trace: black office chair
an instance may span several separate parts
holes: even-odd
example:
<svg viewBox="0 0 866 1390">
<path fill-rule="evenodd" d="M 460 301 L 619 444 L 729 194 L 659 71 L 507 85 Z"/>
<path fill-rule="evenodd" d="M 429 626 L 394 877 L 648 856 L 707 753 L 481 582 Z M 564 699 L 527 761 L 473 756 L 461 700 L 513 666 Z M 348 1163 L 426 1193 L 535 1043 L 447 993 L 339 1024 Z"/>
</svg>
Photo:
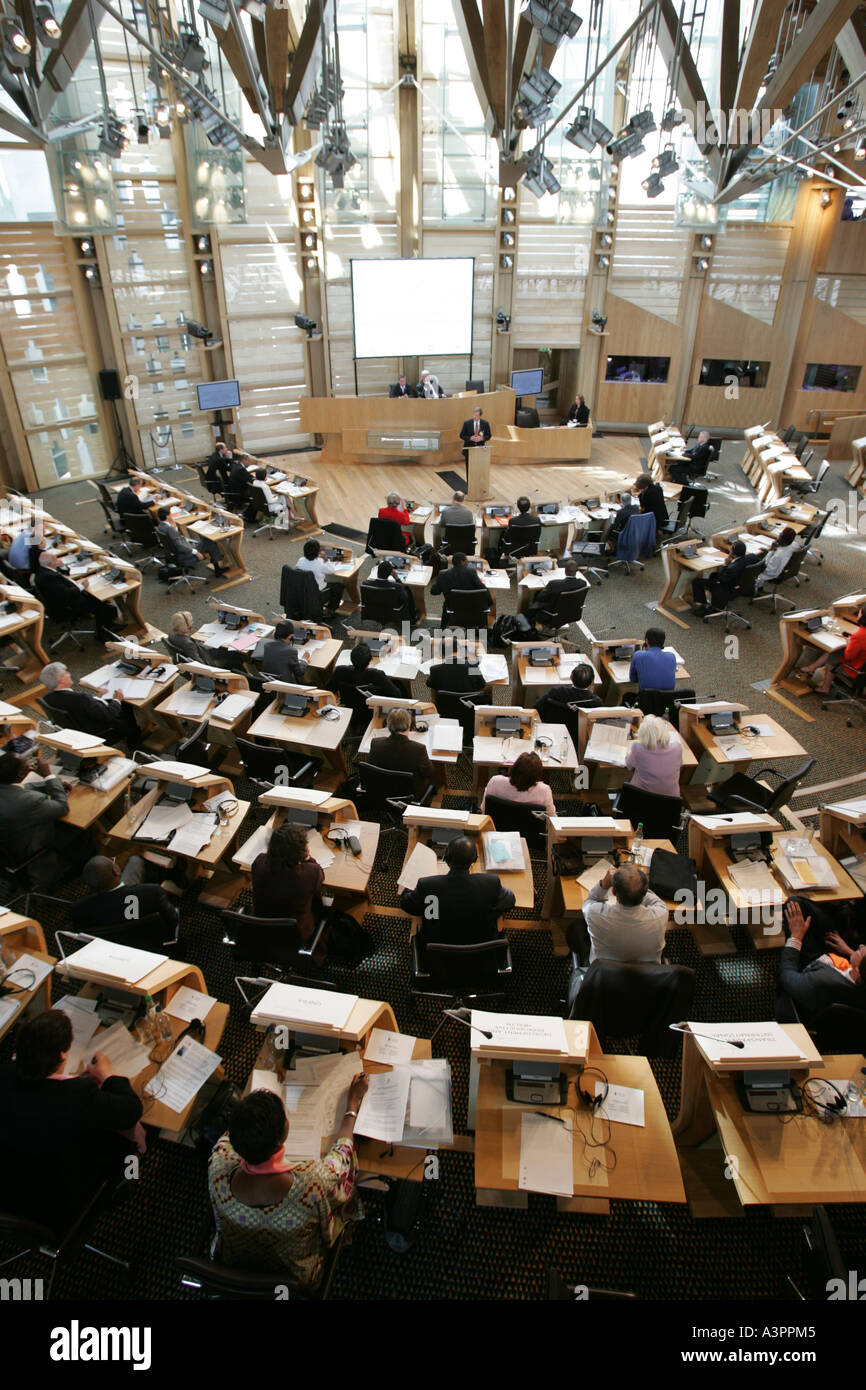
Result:
<svg viewBox="0 0 866 1390">
<path fill-rule="evenodd" d="M 158 574 L 159 581 L 166 584 L 170 593 L 178 586 L 184 584 L 192 591 L 194 583 L 205 583 L 203 576 L 192 573 L 191 569 L 184 568 L 180 563 L 170 542 L 169 538 L 158 534 L 158 539 L 161 545 L 163 562 Z"/>
<path fill-rule="evenodd" d="M 669 516 L 668 522 L 657 531 L 656 542 L 656 555 L 664 546 L 688 539 L 691 534 L 700 535 L 698 531 L 690 526 L 693 501 L 692 497 L 679 496 L 676 513 L 673 517 Z"/>
<path fill-rule="evenodd" d="M 589 524 L 585 528 L 580 539 L 572 543 L 571 557 L 582 569 L 587 571 L 589 575 L 597 578 L 599 585 L 608 574 L 608 566 L 610 558 L 607 548 L 607 540 L 613 525 L 614 515 L 603 518 L 590 518 Z"/>
<path fill-rule="evenodd" d="M 181 1273 L 181 1287 L 201 1291 L 208 1299 L 222 1299 L 274 1302 L 276 1285 L 287 1291 L 280 1301 L 322 1301 L 328 1298 L 344 1236 L 342 1231 L 325 1254 L 322 1273 L 318 1282 L 313 1288 L 298 1284 L 286 1273 L 270 1271 L 262 1272 L 224 1265 L 217 1260 L 187 1256 L 175 1257 L 175 1268 Z"/>
<path fill-rule="evenodd" d="M 473 630 L 486 629 L 489 625 L 490 615 L 492 611 L 492 601 L 490 593 L 486 588 L 466 590 L 451 589 L 447 602 L 447 616 L 444 604 L 441 621 L 442 626 L 454 625 L 468 631 Z"/>
<path fill-rule="evenodd" d="M 414 789 L 414 773 L 380 768 L 369 762 L 358 762 L 358 772 L 359 784 L 356 791 L 358 809 L 365 819 L 376 819 L 386 816 L 391 822 L 390 828 L 402 828 L 404 811 L 410 805 L 428 805 L 432 799 L 435 789 L 431 783 L 418 795 Z"/>
<path fill-rule="evenodd" d="M 725 781 L 708 789 L 710 800 L 723 811 L 730 812 L 746 811 L 771 816 L 788 803 L 794 792 L 816 764 L 817 759 L 809 757 L 792 773 L 786 778 L 773 767 L 761 768 L 752 776 L 737 772 Z M 775 789 L 766 786 L 758 779 L 769 776 L 780 779 Z"/>
<path fill-rule="evenodd" d="M 258 744 L 244 738 L 236 737 L 236 746 L 247 777 L 262 790 L 270 790 L 277 786 L 311 787 L 322 767 L 322 760 L 297 753 L 278 745 Z"/>
<path fill-rule="evenodd" d="M 706 487 L 696 486 L 693 481 L 683 486 L 680 495 L 680 500 L 690 501 L 691 505 L 687 530 L 689 535 L 694 535 L 704 538 L 703 532 L 692 524 L 693 522 L 706 516 L 710 508 L 709 492 Z"/>
<path fill-rule="evenodd" d="M 696 978 L 694 970 L 678 965 L 643 963 L 622 963 L 599 959 L 593 962 L 584 974 L 576 967 L 569 982 L 567 1018 L 590 1021 L 604 1040 L 638 1038 L 638 1055 L 654 1057 L 672 1057 L 681 1048 L 680 1036 L 670 1031 L 669 1024 L 688 1017 L 694 994 Z"/>
<path fill-rule="evenodd" d="M 792 451 L 798 459 L 802 458 L 803 454 L 809 443 L 809 435 L 801 431 L 797 436 L 796 442 Z"/>
<path fill-rule="evenodd" d="M 473 555 L 476 547 L 476 532 L 474 524 L 447 524 L 441 528 L 441 549 L 448 554 L 461 553 L 467 555 Z"/>
<path fill-rule="evenodd" d="M 95 638 L 96 628 L 75 626 L 80 620 L 81 616 L 80 612 L 74 612 L 64 604 L 58 604 L 54 601 L 46 602 L 44 595 L 40 590 L 39 585 L 34 585 L 37 596 L 43 604 L 46 620 L 60 629 L 59 635 L 48 643 L 49 651 L 53 652 L 69 639 L 78 650 L 84 650 L 84 639 Z"/>
<path fill-rule="evenodd" d="M 189 764 L 201 766 L 207 766 L 209 761 L 209 744 L 207 739 L 209 720 L 208 715 L 192 733 L 177 744 L 174 754 L 174 759 Z"/>
<path fill-rule="evenodd" d="M 400 523 L 391 518 L 373 517 L 369 519 L 365 550 L 371 554 L 380 551 L 388 551 L 398 553 L 405 553 L 407 549 L 406 541 Z"/>
<path fill-rule="evenodd" d="M 462 729 L 464 746 L 472 743 L 474 735 L 475 707 L 488 702 L 489 696 L 486 690 L 475 692 L 453 692 L 440 689 L 434 692 L 433 699 L 438 713 L 444 718 L 458 720 Z"/>
<path fill-rule="evenodd" d="M 846 705 L 866 715 L 866 705 L 861 697 L 866 693 L 866 669 L 851 675 L 838 666 L 833 673 L 830 696 L 822 701 L 821 706 L 823 710 L 833 705 Z M 853 727 L 853 719 L 847 718 L 846 723 L 847 727 Z M 839 693 L 833 694 L 834 690 Z"/>
<path fill-rule="evenodd" d="M 270 918 L 258 917 L 240 910 L 225 909 L 220 913 L 226 931 L 222 938 L 223 944 L 231 947 L 233 961 L 252 962 L 280 972 L 285 983 L 292 974 L 301 974 L 306 984 L 314 983 L 307 972 L 314 955 L 322 944 L 327 929 L 324 914 L 318 921 L 312 938 L 306 943 L 298 932 L 297 920 L 293 918 Z M 316 984 L 325 989 L 336 988 L 333 984 L 325 980 L 316 980 Z"/>
<path fill-rule="evenodd" d="M 295 621 L 307 621 L 320 623 L 324 613 L 322 596 L 314 576 L 309 570 L 299 570 L 284 564 L 281 572 L 280 595 L 280 604 L 287 617 Z"/>
<path fill-rule="evenodd" d="M 810 481 L 802 480 L 789 480 L 787 485 L 791 491 L 803 495 L 814 495 L 819 491 L 827 474 L 830 470 L 831 465 L 829 461 L 825 459 L 820 464 L 814 479 Z M 806 467 L 811 457 L 812 450 L 809 455 L 801 458 L 802 465 Z"/>
<path fill-rule="evenodd" d="M 542 723 L 562 724 L 565 728 L 577 749 L 579 736 L 579 727 L 580 693 L 575 687 L 574 694 L 575 698 L 568 703 L 552 699 L 548 693 L 541 697 L 536 704 L 536 710 Z"/>
<path fill-rule="evenodd" d="M 363 624 L 375 623 L 382 627 L 390 627 L 400 622 L 405 615 L 402 586 L 390 585 L 386 587 L 380 587 L 376 584 L 362 583 L 360 587 L 361 605 L 360 618 Z"/>
<path fill-rule="evenodd" d="M 812 523 L 800 532 L 800 538 L 803 543 L 807 558 L 813 559 L 818 565 L 822 564 L 824 556 L 822 551 L 812 548 L 813 544 L 819 539 L 830 518 L 831 512 L 828 510 L 823 512 L 818 512 Z"/>
<path fill-rule="evenodd" d="M 537 554 L 542 532 L 542 523 L 540 521 L 515 527 L 510 522 L 500 537 L 499 556 L 500 560 L 511 561 Z"/>
<path fill-rule="evenodd" d="M 751 629 L 752 624 L 740 611 L 732 606 L 736 598 L 747 598 L 750 604 L 754 601 L 757 592 L 756 587 L 757 578 L 763 571 L 766 558 L 762 556 L 744 569 L 737 587 L 724 606 L 703 615 L 703 622 L 707 623 L 725 618 L 725 631 L 729 632 L 732 623 L 739 623 L 747 629 Z"/>
<path fill-rule="evenodd" d="M 130 554 L 130 548 L 124 538 L 124 531 L 123 518 L 118 514 L 114 498 L 112 494 L 104 483 L 88 478 L 88 483 L 97 493 L 108 529 L 114 542 L 120 545 Z"/>
<path fill-rule="evenodd" d="M 0 1263 L 0 1270 L 19 1260 L 32 1255 L 44 1254 L 54 1262 L 52 1272 L 42 1296 L 43 1301 L 50 1300 L 55 1278 L 62 1262 L 67 1265 L 86 1250 L 128 1272 L 130 1268 L 129 1263 L 91 1244 L 87 1238 L 118 1194 L 118 1183 L 104 1180 L 82 1210 L 62 1228 L 7 1211 L 0 1211 L 0 1241 L 23 1246 L 15 1254 Z M 121 1188 L 128 1190 L 131 1184 L 123 1182 Z M 270 1294 L 273 1299 L 273 1283 Z"/>
<path fill-rule="evenodd" d="M 124 531 L 133 543 L 140 547 L 144 553 L 135 560 L 136 567 L 143 568 L 149 564 L 161 565 L 161 559 L 152 552 L 161 546 L 161 539 L 156 530 L 156 526 L 151 516 L 147 513 L 138 514 L 126 513 L 121 516 Z"/>
<path fill-rule="evenodd" d="M 504 999 L 513 968 L 508 940 L 504 935 L 479 943 L 460 945 L 430 942 L 422 945 L 420 934 L 416 933 L 411 939 L 410 995 L 414 998 L 420 995 L 460 1000 L 486 998 Z"/>
<path fill-rule="evenodd" d="M 586 586 L 575 590 L 560 592 L 556 597 L 555 606 L 552 610 L 542 609 L 534 614 L 536 627 L 557 634 L 564 628 L 580 621 L 590 589 L 589 583 Z"/>
<path fill-rule="evenodd" d="M 540 428 L 539 411 L 534 407 L 523 407 L 515 411 L 515 426 L 522 428 Z"/>
<path fill-rule="evenodd" d="M 680 798 L 647 791 L 636 787 L 630 782 L 626 782 L 619 788 L 611 809 L 613 815 L 628 819 L 634 828 L 642 824 L 644 837 L 648 839 L 662 839 L 676 842 L 681 829 L 683 803 Z"/>
<path fill-rule="evenodd" d="M 233 485 L 229 482 L 226 486 L 225 495 L 226 508 L 234 514 L 242 516 L 251 503 L 252 495 L 250 482 L 246 480 L 240 485 Z"/>
<path fill-rule="evenodd" d="M 786 603 L 793 608 L 797 607 L 797 602 L 778 593 L 779 587 L 785 583 L 794 582 L 799 587 L 799 576 L 806 557 L 806 548 L 792 552 L 783 570 L 777 579 L 770 581 L 765 585 L 751 598 L 749 602 L 758 603 L 771 600 L 774 614 L 779 602 Z M 802 575 L 804 582 L 810 582 L 809 576 Z"/>
<path fill-rule="evenodd" d="M 634 692 L 627 692 L 623 698 L 623 704 L 631 708 L 638 708 L 644 713 L 670 718 L 676 728 L 679 706 L 684 703 L 694 702 L 696 695 L 696 691 L 687 689 L 661 690 L 648 688 Z"/>
<path fill-rule="evenodd" d="M 866 1055 L 866 1012 L 848 1005 L 834 1004 L 824 1009 L 815 1019 L 809 1030 L 812 1034 L 820 1053 L 830 1055 L 843 1055 L 847 1054 Z"/>
<path fill-rule="evenodd" d="M 366 702 L 372 693 L 370 686 L 358 686 L 339 680 L 340 668 L 336 668 L 330 679 L 329 688 L 337 697 L 341 705 L 352 711 L 350 730 L 356 734 L 365 729 L 371 718 L 371 711 Z"/>
<path fill-rule="evenodd" d="M 496 830 L 503 833 L 516 831 L 525 840 L 530 851 L 543 849 L 546 845 L 547 815 L 540 808 L 493 795 L 487 795 L 484 803 L 485 811 L 492 819 Z"/>
<path fill-rule="evenodd" d="M 178 911 L 173 930 L 168 928 L 159 913 L 151 913 L 136 919 L 119 919 L 116 923 L 100 924 L 96 930 L 100 938 L 137 949 L 157 951 L 164 947 L 171 954 L 171 948 L 178 945 L 180 937 L 180 915 Z M 71 930 L 85 930 L 88 925 L 84 917 L 79 918 L 72 910 L 75 905 L 75 901 L 34 889 L 28 893 L 25 902 L 25 914 L 29 915 L 32 907 L 38 913 L 38 901 L 47 902 L 65 911 L 68 916 Z"/>
</svg>

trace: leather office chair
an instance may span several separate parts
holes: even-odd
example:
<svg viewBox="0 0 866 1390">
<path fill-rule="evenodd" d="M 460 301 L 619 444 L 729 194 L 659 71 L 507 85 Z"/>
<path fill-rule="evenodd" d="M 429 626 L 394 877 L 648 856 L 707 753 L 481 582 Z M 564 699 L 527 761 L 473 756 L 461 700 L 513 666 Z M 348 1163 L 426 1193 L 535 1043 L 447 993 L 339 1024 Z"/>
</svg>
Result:
<svg viewBox="0 0 866 1390">
<path fill-rule="evenodd" d="M 435 789 L 431 783 L 418 795 L 414 789 L 414 773 L 380 768 L 369 762 L 358 762 L 359 783 L 356 794 L 359 813 L 366 819 L 375 819 L 381 816 L 389 817 L 393 828 L 402 828 L 403 815 L 408 805 L 428 805 L 432 799 Z"/>
<path fill-rule="evenodd" d="M 307 621 L 320 623 L 323 617 L 323 599 L 313 574 L 309 571 L 296 569 L 285 564 L 281 570 L 280 603 L 287 618 L 297 621 Z"/>
<path fill-rule="evenodd" d="M 503 935 L 481 943 L 454 945 L 430 941 L 423 944 L 417 932 L 411 939 L 410 994 L 414 997 L 420 995 L 464 1000 L 482 998 L 505 999 L 507 986 L 513 973 L 513 965 L 507 938 Z"/>
<path fill-rule="evenodd" d="M 799 575 L 807 554 L 806 548 L 795 551 L 790 555 L 784 569 L 777 579 L 769 582 L 753 595 L 749 602 L 758 603 L 771 600 L 774 614 L 777 610 L 778 602 L 787 603 L 793 608 L 798 606 L 793 599 L 789 599 L 784 595 L 779 595 L 778 590 L 781 585 L 792 581 L 799 587 Z M 804 582 L 810 582 L 808 575 L 802 575 Z"/>
<path fill-rule="evenodd" d="M 315 953 L 323 943 L 326 927 L 324 914 L 318 919 L 313 936 L 305 943 L 298 930 L 297 920 L 291 917 L 279 918 L 258 917 L 246 912 L 226 909 L 220 913 L 225 930 L 222 940 L 224 945 L 230 946 L 232 961 L 252 962 L 280 972 L 284 982 L 289 982 L 291 974 L 301 974 L 306 984 L 312 983 L 308 969 Z M 317 980 L 315 984 L 324 989 L 334 989 L 335 985 L 325 980 Z"/>
<path fill-rule="evenodd" d="M 695 702 L 697 692 L 688 689 L 660 690 L 648 688 L 634 692 L 627 692 L 623 697 L 622 703 L 627 707 L 640 709 L 642 713 L 668 717 L 675 727 L 677 726 L 679 706 L 685 703 Z"/>
<path fill-rule="evenodd" d="M 535 616 L 536 627 L 557 634 L 564 628 L 580 621 L 583 613 L 590 587 L 588 583 L 585 587 L 569 591 L 560 592 L 556 597 L 554 609 L 541 609 Z"/>
<path fill-rule="evenodd" d="M 582 534 L 581 539 L 572 543 L 571 558 L 591 576 L 597 577 L 599 585 L 607 575 L 609 560 L 607 541 L 615 519 L 612 515 L 604 518 L 591 518 Z"/>
<path fill-rule="evenodd" d="M 101 508 L 107 525 L 113 541 L 121 546 L 130 554 L 130 548 L 124 538 L 124 518 L 118 513 L 114 497 L 106 485 L 96 480 L 88 479 L 89 485 L 97 491 Z"/>
<path fill-rule="evenodd" d="M 642 824 L 645 839 L 662 839 L 676 842 L 681 829 L 683 806 L 681 798 L 651 792 L 635 787 L 631 782 L 626 782 L 619 788 L 611 810 L 611 814 L 628 819 L 634 828 Z"/>
<path fill-rule="evenodd" d="M 499 554 L 500 560 L 514 560 L 537 554 L 542 532 L 542 523 L 539 521 L 534 523 L 513 527 L 510 522 L 500 537 Z"/>
<path fill-rule="evenodd" d="M 730 631 L 731 624 L 737 622 L 747 629 L 751 629 L 751 622 L 737 609 L 732 606 L 736 598 L 747 598 L 750 604 L 754 601 L 757 592 L 756 587 L 757 578 L 763 571 L 765 560 L 763 556 L 747 566 L 742 573 L 739 584 L 723 607 L 703 615 L 703 622 L 707 623 L 724 618 L 726 632 Z"/>
<path fill-rule="evenodd" d="M 209 759 L 208 727 L 210 719 L 208 715 L 191 734 L 177 744 L 174 754 L 176 760 L 189 764 L 207 767 Z"/>
<path fill-rule="evenodd" d="M 461 553 L 467 555 L 474 555 L 477 540 L 476 531 L 474 524 L 449 524 L 442 527 L 441 536 L 441 549 L 448 554 Z"/>
<path fill-rule="evenodd" d="M 360 585 L 361 607 L 360 619 L 364 624 L 377 623 L 382 627 L 390 627 L 400 623 L 406 615 L 403 605 L 403 589 L 399 584 L 383 587 L 365 582 Z"/>
<path fill-rule="evenodd" d="M 543 849 L 546 843 L 547 815 L 541 808 L 489 794 L 485 799 L 485 813 L 492 818 L 496 830 L 503 833 L 516 831 L 525 840 L 530 851 Z"/>
<path fill-rule="evenodd" d="M 236 737 L 236 746 L 247 777 L 262 790 L 270 790 L 277 786 L 311 787 L 322 766 L 322 760 L 292 751 L 282 746 L 255 743 L 245 738 Z"/>
<path fill-rule="evenodd" d="M 646 566 L 636 557 L 640 555 L 647 557 L 653 554 L 656 535 L 656 523 L 654 514 L 637 512 L 630 517 L 618 537 L 617 544 L 616 559 L 608 562 L 608 571 L 623 565 L 627 574 L 631 574 L 631 566 L 635 564 L 638 569 L 643 570 Z"/>
<path fill-rule="evenodd" d="M 365 544 L 365 550 L 371 554 L 380 551 L 389 551 L 395 553 L 406 553 L 407 547 L 402 527 L 399 522 L 391 518 L 371 517 L 368 523 L 368 532 Z"/>
<path fill-rule="evenodd" d="M 828 510 L 823 512 L 818 512 L 813 522 L 800 533 L 800 538 L 804 545 L 806 557 L 815 560 L 816 564 L 821 565 L 824 557 L 823 552 L 812 548 L 813 544 L 819 539 L 830 518 L 831 512 Z"/>
<path fill-rule="evenodd" d="M 96 626 L 88 628 L 74 626 L 81 618 L 80 612 L 74 612 L 66 605 L 53 602 L 48 603 L 40 590 L 39 585 L 35 583 L 34 588 L 37 596 L 44 606 L 45 618 L 53 625 L 60 628 L 60 634 L 48 643 L 49 649 L 52 653 L 69 639 L 78 650 L 84 650 L 84 639 L 96 637 Z"/>
<path fill-rule="evenodd" d="M 861 697 L 866 693 L 866 668 L 854 676 L 837 666 L 833 674 L 830 696 L 822 700 L 821 706 L 823 710 L 833 705 L 845 705 L 866 715 L 866 705 Z M 853 727 L 853 719 L 847 718 L 846 723 L 847 727 Z M 834 689 L 837 693 L 833 694 Z"/>
<path fill-rule="evenodd" d="M 126 513 L 121 518 L 124 531 L 133 543 L 142 548 L 143 554 L 135 560 L 138 569 L 151 564 L 159 565 L 162 561 L 153 553 L 161 544 L 161 539 L 157 533 L 155 523 L 149 514 Z"/>
<path fill-rule="evenodd" d="M 534 407 L 523 407 L 515 412 L 515 426 L 521 428 L 540 428 L 539 411 Z"/>
<path fill-rule="evenodd" d="M 477 692 L 454 692 L 441 689 L 434 692 L 433 699 L 438 713 L 444 718 L 458 720 L 462 729 L 464 746 L 472 745 L 474 734 L 475 706 L 488 703 L 489 695 L 485 688 Z"/>
<path fill-rule="evenodd" d="M 786 804 L 797 788 L 816 764 L 817 759 L 809 757 L 787 778 L 772 767 L 761 768 L 752 776 L 736 772 L 727 780 L 709 789 L 710 800 L 724 811 L 734 812 L 745 811 L 772 816 Z M 764 786 L 759 779 L 768 776 L 778 778 L 779 782 L 775 789 Z"/>
<path fill-rule="evenodd" d="M 161 568 L 158 575 L 160 582 L 166 584 L 169 591 L 173 592 L 177 586 L 184 584 L 192 591 L 194 583 L 203 583 L 205 577 L 192 573 L 192 567 L 183 569 L 171 545 L 169 538 L 158 534 L 158 539 L 162 549 L 163 563 L 166 572 Z M 174 574 L 170 571 L 179 571 Z"/>
<path fill-rule="evenodd" d="M 596 959 L 583 975 L 576 968 L 569 983 L 568 1018 L 590 1020 L 605 1039 L 638 1038 L 638 1055 L 661 1057 L 674 1056 L 681 1045 L 678 1035 L 669 1030 L 670 1024 L 688 1016 L 694 994 L 696 977 L 695 971 L 679 965 L 644 963 L 623 963 Z"/>
<path fill-rule="evenodd" d="M 574 692 L 574 700 L 567 703 L 551 699 L 547 693 L 537 701 L 536 707 L 540 720 L 544 723 L 560 724 L 565 727 L 575 747 L 578 748 L 579 728 L 580 693 L 575 687 Z"/>
<path fill-rule="evenodd" d="M 441 621 L 442 626 L 454 625 L 465 630 L 476 630 L 488 627 L 492 610 L 492 599 L 490 593 L 486 588 L 466 590 L 452 589 L 448 597 L 447 614 L 444 603 Z"/>
<path fill-rule="evenodd" d="M 180 931 L 180 916 L 179 911 L 173 931 L 168 928 L 158 913 L 152 913 L 137 919 L 119 919 L 116 923 L 98 924 L 97 933 L 100 938 L 137 949 L 157 951 L 167 947 L 167 953 L 171 956 L 171 947 L 178 947 Z M 69 911 L 74 905 L 74 901 L 35 889 L 28 893 L 25 903 L 25 913 L 29 915 L 32 903 L 36 912 L 38 901 L 46 902 L 65 910 L 70 917 L 70 930 L 80 930 L 86 925 L 84 921 L 77 922 Z"/>
<path fill-rule="evenodd" d="M 24 1257 L 41 1253 L 49 1257 L 54 1263 L 50 1278 L 42 1296 L 45 1302 L 50 1299 L 55 1278 L 61 1264 L 69 1264 L 86 1250 L 128 1272 L 130 1268 L 129 1263 L 91 1244 L 87 1238 L 118 1193 L 118 1184 L 105 1179 L 80 1213 L 62 1227 L 27 1218 L 19 1214 L 0 1210 L 0 1240 L 24 1247 L 0 1264 L 1 1269 Z M 135 1184 L 123 1183 L 122 1188 L 127 1190 Z M 273 1299 L 273 1280 L 270 1293 Z"/>
<path fill-rule="evenodd" d="M 342 1232 L 325 1254 L 322 1275 L 313 1289 L 299 1285 L 286 1274 L 271 1271 L 263 1272 L 224 1265 L 217 1260 L 185 1256 L 175 1257 L 175 1268 L 182 1274 L 181 1283 L 183 1287 L 200 1291 L 209 1299 L 221 1299 L 274 1302 L 275 1284 L 287 1289 L 288 1297 L 282 1301 L 322 1301 L 328 1298 L 344 1236 Z"/>
</svg>

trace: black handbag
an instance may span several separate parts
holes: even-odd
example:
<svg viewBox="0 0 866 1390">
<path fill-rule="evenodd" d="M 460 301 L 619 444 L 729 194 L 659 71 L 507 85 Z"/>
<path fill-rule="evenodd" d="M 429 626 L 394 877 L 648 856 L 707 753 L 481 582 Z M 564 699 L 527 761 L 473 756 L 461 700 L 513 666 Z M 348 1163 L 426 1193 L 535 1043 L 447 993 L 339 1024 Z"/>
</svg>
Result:
<svg viewBox="0 0 866 1390">
<path fill-rule="evenodd" d="M 662 899 L 671 900 L 679 893 L 686 891 L 692 895 L 690 900 L 693 904 L 697 902 L 697 871 L 695 862 L 691 857 L 660 849 L 655 849 L 650 863 L 649 876 L 649 888 Z"/>
</svg>

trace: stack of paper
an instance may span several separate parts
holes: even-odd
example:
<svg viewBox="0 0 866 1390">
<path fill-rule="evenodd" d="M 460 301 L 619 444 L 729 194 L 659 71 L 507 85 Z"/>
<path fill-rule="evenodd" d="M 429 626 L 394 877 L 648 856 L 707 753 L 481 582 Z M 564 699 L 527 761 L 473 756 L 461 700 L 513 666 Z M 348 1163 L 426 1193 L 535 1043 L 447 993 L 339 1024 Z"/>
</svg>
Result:
<svg viewBox="0 0 866 1390">
<path fill-rule="evenodd" d="M 446 872 L 446 866 L 439 861 L 434 851 L 427 845 L 419 841 L 414 847 L 403 868 L 397 882 L 398 888 L 403 889 L 414 890 L 419 879 L 440 874 Z"/>
<path fill-rule="evenodd" d="M 372 1074 L 369 1078 L 369 1087 L 361 1103 L 355 1126 L 356 1133 L 389 1143 L 398 1143 L 402 1140 L 411 1080 L 408 1070 L 404 1067 L 396 1067 L 390 1072 Z"/>
<path fill-rule="evenodd" d="M 190 813 L 189 818 L 174 832 L 169 846 L 172 852 L 194 857 L 210 842 L 217 827 L 218 819 L 213 812 L 197 813 Z"/>
<path fill-rule="evenodd" d="M 74 729 L 62 729 L 51 733 L 51 741 L 73 751 L 84 751 L 102 745 L 103 740 L 97 736 L 86 734 Z"/>
<path fill-rule="evenodd" d="M 471 1014 L 472 1036 L 472 1045 L 480 1049 L 494 1049 L 498 1051 L 567 1053 L 568 1049 L 563 1020 L 557 1017 L 491 1013 L 473 1009 Z"/>
<path fill-rule="evenodd" d="M 607 724 L 602 721 L 598 721 L 593 724 L 591 734 L 584 753 L 585 760 L 623 767 L 626 762 L 629 730 L 622 725 Z"/>
<path fill-rule="evenodd" d="M 507 872 L 522 871 L 525 867 L 523 852 L 519 832 L 494 832 L 483 832 L 484 861 L 486 870 L 497 872 Z"/>
<path fill-rule="evenodd" d="M 688 1027 L 695 1032 L 695 1040 L 699 1048 L 710 1061 L 727 1063 L 739 1061 L 763 1060 L 796 1061 L 806 1060 L 806 1056 L 792 1040 L 782 1026 L 774 1021 L 751 1023 L 706 1023 L 689 1021 Z M 741 1048 L 731 1045 L 738 1041 L 744 1043 Z"/>
<path fill-rule="evenodd" d="M 157 802 L 135 832 L 135 838 L 143 838 L 159 841 L 167 841 L 170 836 L 192 819 L 193 814 L 187 804 L 173 805 L 169 803 Z"/>
<path fill-rule="evenodd" d="M 730 878 L 746 897 L 747 905 L 781 905 L 783 897 L 779 887 L 773 878 L 766 864 L 762 862 L 744 862 L 731 865 L 729 869 Z"/>
<path fill-rule="evenodd" d="M 603 856 L 585 870 L 576 880 L 578 884 L 588 892 L 592 890 L 605 876 L 607 872 L 614 867 L 613 862 L 609 857 Z"/>
<path fill-rule="evenodd" d="M 186 690 L 171 696 L 169 707 L 170 712 L 187 717 L 201 717 L 208 709 L 215 698 L 213 694 L 191 690 Z"/>
<path fill-rule="evenodd" d="M 150 1062 L 150 1054 L 147 1048 L 139 1044 L 123 1024 L 117 1023 L 98 1036 L 93 1044 L 92 1051 L 99 1051 L 106 1055 L 111 1065 L 113 1074 L 131 1079 L 138 1075 Z"/>
<path fill-rule="evenodd" d="M 463 745 L 463 730 L 458 721 L 440 719 L 428 730 L 429 750 L 431 756 L 437 753 L 461 753 Z"/>
<path fill-rule="evenodd" d="M 135 761 L 118 756 L 110 759 L 103 764 L 97 777 L 90 783 L 91 787 L 103 792 L 110 791 L 136 770 Z"/>
<path fill-rule="evenodd" d="M 180 1114 L 195 1097 L 216 1068 L 220 1065 L 221 1057 L 205 1047 L 197 1040 L 187 1037 L 178 1045 L 145 1088 L 148 1094 L 154 1096 L 169 1109 Z"/>
<path fill-rule="evenodd" d="M 364 1053 L 365 1061 L 391 1065 L 405 1064 L 411 1061 L 417 1039 L 412 1035 L 401 1034 L 375 1027 L 370 1033 Z"/>
<path fill-rule="evenodd" d="M 251 1016 L 253 1024 L 276 1022 L 309 1024 L 332 1030 L 338 1030 L 344 1027 L 358 1000 L 358 996 L 279 983 L 274 983 L 259 1002 Z"/>
<path fill-rule="evenodd" d="M 168 959 L 167 955 L 134 948 L 94 937 L 77 951 L 67 956 L 64 963 L 58 966 L 58 971 L 67 968 L 76 969 L 93 976 L 135 984 L 150 974 Z"/>
<path fill-rule="evenodd" d="M 478 664 L 479 670 L 484 680 L 489 682 L 508 679 L 508 668 L 505 656 L 498 653 L 485 653 L 479 660 Z"/>
<path fill-rule="evenodd" d="M 227 721 L 233 721 L 248 711 L 255 703 L 255 696 L 242 693 L 227 695 L 215 708 L 212 712 L 212 717 Z"/>
<path fill-rule="evenodd" d="M 319 830 L 314 827 L 308 831 L 307 841 L 310 857 L 318 862 L 325 871 L 334 861 L 334 852 L 324 840 Z"/>
<path fill-rule="evenodd" d="M 814 854 L 798 856 L 793 850 L 774 854 L 774 865 L 789 887 L 796 890 L 823 888 L 835 888 L 837 884 L 836 876 L 830 863 L 822 857 Z M 797 843 L 797 841 L 783 841 L 780 846 L 783 850 L 786 844 Z"/>
</svg>

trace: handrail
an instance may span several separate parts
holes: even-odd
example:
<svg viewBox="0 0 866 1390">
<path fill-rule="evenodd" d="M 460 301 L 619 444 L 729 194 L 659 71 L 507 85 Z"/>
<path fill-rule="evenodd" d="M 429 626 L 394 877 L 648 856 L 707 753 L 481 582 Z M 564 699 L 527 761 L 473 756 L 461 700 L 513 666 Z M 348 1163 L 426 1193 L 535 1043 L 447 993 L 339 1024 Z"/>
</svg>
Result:
<svg viewBox="0 0 866 1390">
<path fill-rule="evenodd" d="M 813 408 L 807 412 L 806 427 L 808 432 L 810 418 L 814 415 L 818 415 L 818 421 L 815 433 L 820 432 L 823 427 L 821 418 L 825 415 L 832 415 L 831 427 L 837 418 L 850 418 L 861 415 L 866 415 L 866 411 L 862 408 L 834 409 Z"/>
</svg>

